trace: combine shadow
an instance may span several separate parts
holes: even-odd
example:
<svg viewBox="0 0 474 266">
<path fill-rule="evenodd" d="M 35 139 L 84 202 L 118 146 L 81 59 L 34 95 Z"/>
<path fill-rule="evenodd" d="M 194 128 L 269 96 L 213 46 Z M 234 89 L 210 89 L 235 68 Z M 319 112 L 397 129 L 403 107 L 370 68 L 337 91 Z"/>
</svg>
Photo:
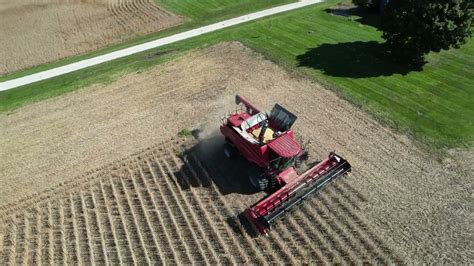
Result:
<svg viewBox="0 0 474 266">
<path fill-rule="evenodd" d="M 226 195 L 235 193 L 237 194 L 248 195 L 257 193 L 248 179 L 246 170 L 249 164 L 243 157 L 239 156 L 235 158 L 231 159 L 226 158 L 223 152 L 224 137 L 216 132 L 207 136 L 203 137 L 199 131 L 193 131 L 193 136 L 198 140 L 196 144 L 188 148 L 178 156 L 184 163 L 182 167 L 173 174 L 177 177 L 177 182 L 182 190 L 187 190 L 193 187 L 207 187 L 216 186 L 219 194 Z M 234 233 L 241 235 L 247 235 L 251 237 L 259 236 L 241 212 L 237 216 L 222 213 L 226 215 L 225 220 Z"/>
<path fill-rule="evenodd" d="M 197 130 L 192 133 L 198 141 L 195 145 L 185 150 L 179 157 L 185 163 L 181 169 L 174 173 L 182 190 L 186 190 L 191 187 L 209 187 L 214 183 L 221 194 L 225 195 L 233 193 L 242 194 L 253 194 L 257 192 L 252 186 L 248 179 L 246 170 L 249 163 L 243 158 L 239 156 L 235 158 L 231 159 L 226 158 L 223 151 L 224 138 L 216 132 L 204 137 Z"/>
<path fill-rule="evenodd" d="M 337 77 L 364 78 L 384 76 L 390 76 L 396 74 L 405 75 L 413 71 L 421 71 L 425 62 L 415 63 L 402 63 L 391 60 L 392 56 L 390 52 L 385 45 L 374 41 L 363 42 L 363 41 L 341 43 L 333 44 L 326 43 L 314 48 L 309 49 L 306 53 L 297 56 L 299 66 L 320 70 L 327 75 Z"/>
</svg>

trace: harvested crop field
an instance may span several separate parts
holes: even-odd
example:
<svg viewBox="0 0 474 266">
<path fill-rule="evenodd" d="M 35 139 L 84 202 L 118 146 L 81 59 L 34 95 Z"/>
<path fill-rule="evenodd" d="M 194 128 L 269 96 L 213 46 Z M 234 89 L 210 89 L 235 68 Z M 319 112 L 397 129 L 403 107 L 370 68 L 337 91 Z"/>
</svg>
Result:
<svg viewBox="0 0 474 266">
<path fill-rule="evenodd" d="M 383 127 L 358 109 L 316 84 L 287 72 L 238 43 L 225 43 L 190 53 L 177 60 L 141 73 L 129 74 L 109 84 L 98 85 L 22 108 L 10 114 L 0 116 L 0 171 L 3 185 L 0 189 L 3 237 L 1 254 L 4 262 L 40 261 L 49 262 L 119 262 L 230 262 L 370 262 L 472 262 L 472 182 L 454 159 L 441 163 L 415 146 L 409 139 Z M 222 139 L 216 134 L 220 116 L 234 109 L 233 96 L 237 93 L 244 95 L 263 108 L 270 109 L 273 103 L 279 102 L 297 114 L 296 131 L 310 140 L 313 158 L 321 158 L 335 149 L 353 164 L 353 175 L 339 181 L 277 224 L 270 236 L 253 238 L 237 215 L 264 195 L 250 193 L 241 169 L 246 165 L 240 160 L 231 162 L 223 158 L 221 150 Z M 201 129 L 199 139 L 175 137 L 182 128 Z"/>
<path fill-rule="evenodd" d="M 0 75 L 57 60 L 63 58 L 88 52 L 138 36 L 158 31 L 181 23 L 181 18 L 156 6 L 153 0 L 99 0 L 79 1 L 47 0 L 43 1 L 33 0 L 22 0 L 18 1 L 0 0 L 0 47 L 2 47 L 0 54 Z"/>
<path fill-rule="evenodd" d="M 252 238 L 237 217 L 248 201 L 238 194 L 225 195 L 221 190 L 228 178 L 240 178 L 238 174 L 229 176 L 225 168 L 213 168 L 208 171 L 206 162 L 199 158 L 199 152 L 192 152 L 192 142 L 181 139 L 154 147 L 75 182 L 66 186 L 80 186 L 59 197 L 47 200 L 15 215 L 8 222 L 4 243 L 3 261 L 7 264 L 11 262 L 34 264 L 39 262 L 47 264 L 80 263 L 119 264 L 169 263 L 192 264 L 240 263 L 251 262 L 261 263 L 278 262 L 288 263 L 307 262 L 341 262 L 356 261 L 384 263 L 398 261 L 391 251 L 375 234 L 358 214 L 359 205 L 363 199 L 352 191 L 350 185 L 343 181 L 310 202 L 275 227 L 271 236 Z"/>
</svg>

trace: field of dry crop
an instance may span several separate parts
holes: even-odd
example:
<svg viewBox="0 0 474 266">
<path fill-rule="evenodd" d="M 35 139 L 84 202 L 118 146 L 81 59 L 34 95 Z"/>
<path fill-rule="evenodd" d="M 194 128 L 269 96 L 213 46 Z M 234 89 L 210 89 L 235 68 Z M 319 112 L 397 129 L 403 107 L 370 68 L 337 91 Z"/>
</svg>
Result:
<svg viewBox="0 0 474 266">
<path fill-rule="evenodd" d="M 149 149 L 63 186 L 61 196 L 56 196 L 43 200 L 34 207 L 26 208 L 7 219 L 2 258 L 3 265 L 24 263 L 67 264 L 119 264 L 169 263 L 191 264 L 242 263 L 249 262 L 262 263 L 281 262 L 286 263 L 309 262 L 380 262 L 385 263 L 398 261 L 389 248 L 374 233 L 359 214 L 360 204 L 367 199 L 357 194 L 347 182 L 343 181 L 309 202 L 291 216 L 284 219 L 275 227 L 270 237 L 252 237 L 238 219 L 239 212 L 246 207 L 238 195 L 225 195 L 220 188 L 227 179 L 240 178 L 238 174 L 224 176 L 225 169 L 208 169 L 206 162 L 201 159 L 198 151 L 192 151 L 192 141 L 181 139 L 168 142 Z M 65 187 L 73 187 L 65 192 Z"/>
<path fill-rule="evenodd" d="M 176 60 L 143 72 L 126 75 L 109 84 L 93 86 L 0 115 L 0 170 L 1 176 L 0 205 L 0 251 L 2 262 L 83 262 L 119 262 L 222 263 L 263 262 L 361 262 L 374 263 L 405 262 L 467 262 L 472 261 L 472 197 L 472 183 L 467 172 L 458 169 L 456 160 L 450 159 L 443 163 L 418 148 L 406 137 L 392 132 L 355 107 L 313 82 L 289 73 L 238 43 L 224 43 L 206 49 L 192 52 Z M 353 175 L 339 181 L 277 224 L 269 237 L 254 237 L 248 232 L 246 223 L 239 219 L 239 213 L 264 195 L 251 193 L 243 172 L 246 162 L 225 160 L 221 150 L 222 139 L 216 133 L 220 116 L 234 109 L 233 96 L 238 92 L 263 108 L 270 109 L 273 103 L 279 102 L 299 116 L 294 129 L 311 141 L 312 159 L 322 158 L 334 149 L 353 164 Z M 183 128 L 202 130 L 196 140 L 192 137 L 181 138 L 176 135 Z"/>
<path fill-rule="evenodd" d="M 35 0 L 22 0 L 18 1 L 0 0 L 0 48 L 0 75 L 53 61 L 70 56 L 76 55 L 91 51 L 135 37 L 168 28 L 181 23 L 181 18 L 158 7 L 153 0 L 93 0 L 83 1 L 45 0 L 41 1 Z"/>
</svg>

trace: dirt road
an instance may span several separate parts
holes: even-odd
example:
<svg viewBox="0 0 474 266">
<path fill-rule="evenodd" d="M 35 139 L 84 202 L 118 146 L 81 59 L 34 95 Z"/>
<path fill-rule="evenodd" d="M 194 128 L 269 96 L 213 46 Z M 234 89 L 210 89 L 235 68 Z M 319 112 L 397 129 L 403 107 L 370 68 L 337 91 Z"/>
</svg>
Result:
<svg viewBox="0 0 474 266">
<path fill-rule="evenodd" d="M 182 19 L 175 15 L 160 8 L 151 0 L 107 0 L 67 1 L 49 0 L 45 1 L 29 0 L 10 1 L 6 0 L 0 0 L 0 48 L 0 75 L 53 61 L 70 56 L 81 54 L 124 41 L 131 38 L 161 30 L 181 23 Z"/>
<path fill-rule="evenodd" d="M 415 146 L 408 138 L 392 133 L 355 107 L 314 83 L 287 72 L 237 43 L 227 43 L 191 53 L 177 60 L 141 73 L 129 74 L 110 84 L 91 87 L 23 108 L 9 115 L 0 115 L 0 171 L 3 184 L 0 188 L 4 224 L 3 259 L 20 262 L 28 254 L 45 253 L 36 260 L 88 261 L 92 258 L 114 262 L 141 261 L 167 261 L 242 262 L 251 260 L 295 262 L 299 261 L 420 262 L 472 262 L 472 183 L 466 173 L 454 171 L 457 165 L 453 160 L 444 165 Z M 270 109 L 273 103 L 279 102 L 297 114 L 296 131 L 312 140 L 313 158 L 320 158 L 335 150 L 346 157 L 354 167 L 353 175 L 312 200 L 294 215 L 280 222 L 271 238 L 249 238 L 235 216 L 246 207 L 263 195 L 251 195 L 240 182 L 239 167 L 222 159 L 219 141 L 212 139 L 220 116 L 233 108 L 233 96 L 237 93 L 244 95 L 263 108 Z M 204 132 L 201 138 L 211 138 L 198 146 L 181 139 L 170 141 L 183 128 L 200 128 Z M 170 245 L 157 241 L 174 241 L 171 249 L 163 248 Z M 31 243 L 40 233 L 41 245 Z"/>
</svg>

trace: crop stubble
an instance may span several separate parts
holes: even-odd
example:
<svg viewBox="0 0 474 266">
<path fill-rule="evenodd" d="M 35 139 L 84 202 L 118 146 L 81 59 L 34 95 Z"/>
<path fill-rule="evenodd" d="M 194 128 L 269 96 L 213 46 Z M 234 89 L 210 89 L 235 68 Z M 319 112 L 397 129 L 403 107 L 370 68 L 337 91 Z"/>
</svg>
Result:
<svg viewBox="0 0 474 266">
<path fill-rule="evenodd" d="M 90 0 L 86 1 L 56 0 L 24 0 L 18 1 L 0 0 L 0 47 L 2 47 L 0 54 L 0 74 L 21 70 L 30 67 L 95 50 L 135 37 L 165 29 L 181 23 L 182 19 L 175 15 L 158 7 L 152 0 Z"/>
<path fill-rule="evenodd" d="M 119 162 L 110 165 L 91 174 L 54 189 L 63 192 L 10 215 L 5 221 L 6 229 L 2 255 L 3 264 L 40 263 L 50 264 L 77 263 L 85 264 L 152 263 L 204 263 L 208 264 L 257 262 L 262 263 L 283 262 L 287 263 L 306 262 L 389 262 L 398 261 L 391 251 L 370 231 L 358 212 L 358 202 L 350 199 L 354 195 L 345 188 L 350 185 L 343 181 L 309 202 L 291 216 L 284 219 L 275 227 L 270 237 L 251 237 L 237 219 L 238 214 L 245 206 L 231 194 L 223 195 L 213 179 L 220 175 L 219 169 L 209 170 L 197 151 L 186 152 L 196 141 L 182 138 L 146 150 Z"/>
<path fill-rule="evenodd" d="M 240 263 L 246 261 L 291 263 L 301 261 L 330 262 L 449 261 L 467 261 L 471 258 L 469 236 L 469 183 L 466 176 L 453 170 L 456 162 L 443 165 L 417 148 L 407 139 L 381 126 L 361 111 L 311 82 L 288 73 L 238 43 L 225 43 L 189 54 L 178 60 L 154 68 L 147 72 L 128 75 L 111 84 L 95 86 L 23 108 L 12 114 L 0 116 L 2 156 L 0 167 L 3 178 L 2 195 L 4 224 L 3 259 L 10 262 L 19 259 L 28 251 L 27 260 L 58 260 L 90 262 L 91 258 L 110 262 L 167 262 L 186 263 L 191 261 Z M 354 175 L 337 183 L 276 225 L 270 237 L 251 238 L 235 216 L 264 195 L 249 194 L 243 182 L 240 162 L 227 162 L 221 154 L 220 139 L 215 139 L 218 116 L 233 109 L 232 97 L 237 92 L 247 96 L 258 105 L 268 110 L 274 102 L 279 102 L 299 115 L 295 130 L 310 140 L 313 158 L 321 158 L 334 149 L 346 157 L 354 167 Z M 199 144 L 185 139 L 168 141 L 183 128 L 203 128 Z M 138 149 L 143 151 L 122 160 L 125 154 L 134 154 Z M 28 194 L 28 198 L 19 199 L 18 194 Z M 27 161 L 29 167 L 18 167 Z"/>
</svg>

